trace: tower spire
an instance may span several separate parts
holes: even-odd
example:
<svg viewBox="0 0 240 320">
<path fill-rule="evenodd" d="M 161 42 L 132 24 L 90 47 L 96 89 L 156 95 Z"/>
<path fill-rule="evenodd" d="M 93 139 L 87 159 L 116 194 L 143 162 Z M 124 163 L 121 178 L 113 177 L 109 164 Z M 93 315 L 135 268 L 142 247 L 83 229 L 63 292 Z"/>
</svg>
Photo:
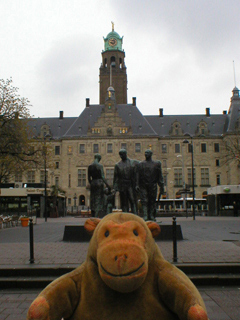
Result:
<svg viewBox="0 0 240 320">
<path fill-rule="evenodd" d="M 114 31 L 114 23 L 115 22 L 111 21 L 112 25 L 112 29 L 104 40 L 104 51 L 102 51 L 102 62 L 100 67 L 99 78 L 99 98 L 100 104 L 105 104 L 106 93 L 109 87 L 113 87 L 116 94 L 116 100 L 118 104 L 127 104 L 127 76 L 125 62 L 125 53 L 122 47 L 122 39 L 116 31 Z"/>
</svg>

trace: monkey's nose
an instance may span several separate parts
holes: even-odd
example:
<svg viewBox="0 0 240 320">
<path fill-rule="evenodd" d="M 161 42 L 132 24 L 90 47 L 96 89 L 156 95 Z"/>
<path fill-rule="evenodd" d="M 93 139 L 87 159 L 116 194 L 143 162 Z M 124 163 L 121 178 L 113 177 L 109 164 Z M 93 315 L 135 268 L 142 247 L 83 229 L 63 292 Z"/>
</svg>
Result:
<svg viewBox="0 0 240 320">
<path fill-rule="evenodd" d="M 126 261 L 128 257 L 127 254 L 119 254 L 121 255 L 116 255 L 114 259 L 116 260 L 114 261 L 121 260 Z"/>
</svg>

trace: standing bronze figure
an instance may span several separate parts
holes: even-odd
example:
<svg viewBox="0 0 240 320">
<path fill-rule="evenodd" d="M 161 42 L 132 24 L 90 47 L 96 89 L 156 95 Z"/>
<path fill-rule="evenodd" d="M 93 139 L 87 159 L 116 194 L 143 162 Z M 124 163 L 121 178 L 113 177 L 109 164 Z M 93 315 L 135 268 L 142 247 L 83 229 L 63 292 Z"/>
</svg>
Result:
<svg viewBox="0 0 240 320">
<path fill-rule="evenodd" d="M 136 200 L 135 193 L 135 171 L 134 167 L 137 161 L 133 160 L 132 160 L 127 157 L 127 151 L 124 149 L 120 149 L 119 153 L 121 160 L 115 165 L 114 174 L 114 184 L 113 182 L 115 192 L 119 191 L 120 196 L 121 208 L 123 212 L 129 212 L 129 205 L 130 203 L 131 211 L 132 213 L 137 214 Z"/>
<path fill-rule="evenodd" d="M 139 193 L 142 206 L 143 216 L 143 220 L 151 220 L 156 221 L 156 208 L 157 188 L 158 184 L 160 188 L 160 194 L 162 194 L 164 190 L 164 185 L 161 167 L 161 162 L 152 160 L 152 150 L 145 150 L 145 160 L 139 163 L 137 167 L 136 182 L 136 189 Z"/>
<path fill-rule="evenodd" d="M 92 215 L 94 217 L 99 217 L 103 215 L 104 205 L 104 183 L 110 190 L 110 186 L 107 183 L 104 176 L 103 166 L 99 163 L 101 159 L 101 155 L 100 154 L 96 154 L 94 158 L 94 162 L 88 167 L 88 180 L 90 184 L 90 203 Z"/>
</svg>

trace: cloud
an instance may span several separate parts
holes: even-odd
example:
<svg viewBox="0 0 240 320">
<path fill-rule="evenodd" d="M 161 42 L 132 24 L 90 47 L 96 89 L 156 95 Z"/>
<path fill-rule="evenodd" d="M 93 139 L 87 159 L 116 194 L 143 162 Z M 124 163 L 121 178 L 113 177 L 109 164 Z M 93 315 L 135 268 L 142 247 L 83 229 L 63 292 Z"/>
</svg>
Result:
<svg viewBox="0 0 240 320">
<path fill-rule="evenodd" d="M 43 89 L 54 98 L 56 96 L 61 97 L 70 96 L 80 90 L 87 85 L 91 85 L 91 80 L 96 72 L 94 69 L 95 64 L 91 62 L 95 60 L 96 50 L 89 50 L 89 37 L 79 35 L 66 39 L 62 39 L 52 47 L 50 49 L 42 60 L 39 66 L 39 74 L 41 77 L 41 81 L 43 85 Z"/>
<path fill-rule="evenodd" d="M 113 8 L 121 24 L 119 27 L 126 36 L 124 47 L 127 53 L 126 62 L 128 67 L 129 93 L 133 91 L 138 98 L 138 102 L 143 113 L 156 114 L 157 110 L 147 106 L 162 105 L 166 106 L 169 114 L 183 113 L 197 113 L 207 105 L 213 106 L 216 113 L 228 107 L 231 90 L 233 86 L 232 67 L 232 62 L 240 50 L 240 44 L 237 38 L 237 32 L 240 28 L 240 21 L 239 16 L 240 2 L 236 0 L 231 0 L 227 2 L 215 0 L 211 1 L 204 0 L 198 1 L 188 0 L 182 1 L 168 0 L 153 0 L 148 2 L 136 0 L 128 1 L 124 0 L 120 2 L 115 1 Z M 143 107 L 139 104 L 144 100 Z"/>
<path fill-rule="evenodd" d="M 0 3 L 1 24 L 5 27 L 0 28 L 1 40 L 1 77 L 6 78 L 12 76 L 15 84 L 23 95 L 29 98 L 33 105 L 32 112 L 38 116 L 54 116 L 61 109 L 71 116 L 78 114 L 85 107 L 85 98 L 89 97 L 92 103 L 98 103 L 99 97 L 99 69 L 103 44 L 102 36 L 106 36 L 111 29 L 111 21 L 115 21 L 115 29 L 120 35 L 124 35 L 123 47 L 125 51 L 128 80 L 128 101 L 133 96 L 137 97 L 138 106 L 143 114 L 157 114 L 159 107 L 167 108 L 165 114 L 192 113 L 204 110 L 206 105 L 214 106 L 213 113 L 228 107 L 232 89 L 234 85 L 233 77 L 232 60 L 235 60 L 237 80 L 240 66 L 239 58 L 240 46 L 238 31 L 240 27 L 239 11 L 240 7 L 239 0 L 220 1 L 216 0 L 152 0 L 148 2 L 141 0 L 107 0 L 104 4 L 99 0 L 72 0 L 70 5 L 68 0 L 35 1 L 25 0 L 24 3 L 9 0 L 7 4 Z"/>
</svg>

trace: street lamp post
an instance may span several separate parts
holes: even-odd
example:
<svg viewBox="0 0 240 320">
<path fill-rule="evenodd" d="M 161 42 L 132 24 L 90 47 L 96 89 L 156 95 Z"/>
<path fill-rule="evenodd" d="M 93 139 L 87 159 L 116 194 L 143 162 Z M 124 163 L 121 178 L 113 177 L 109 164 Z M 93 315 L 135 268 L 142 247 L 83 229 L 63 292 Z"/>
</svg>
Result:
<svg viewBox="0 0 240 320">
<path fill-rule="evenodd" d="M 182 150 L 182 154 L 177 156 L 179 159 L 181 156 L 182 160 L 182 184 L 184 193 L 183 194 L 183 210 L 187 209 L 186 208 L 186 196 L 185 191 L 186 187 L 185 178 L 184 162 L 184 158 L 183 147 Z"/>
<path fill-rule="evenodd" d="M 193 149 L 193 145 L 192 136 L 191 139 L 191 152 L 192 168 L 192 190 L 193 196 L 192 194 L 193 200 L 193 220 L 195 220 L 195 189 L 194 174 L 194 162 Z"/>
<path fill-rule="evenodd" d="M 193 141 L 192 136 L 189 135 L 189 134 L 185 134 L 190 137 L 191 141 L 191 163 L 192 169 L 191 167 L 192 171 L 192 191 L 193 207 L 193 220 L 195 220 L 195 193 L 194 176 L 194 162 L 193 145 Z M 188 140 L 184 140 L 183 143 L 188 143 L 189 145 L 189 141 Z"/>
<path fill-rule="evenodd" d="M 77 196 L 75 192 L 74 196 L 73 200 L 74 198 L 74 212 L 77 211 L 77 206 L 76 201 L 77 203 Z"/>
<path fill-rule="evenodd" d="M 49 134 L 45 134 L 44 137 L 44 212 L 45 222 L 47 222 L 47 165 L 46 160 L 47 156 L 46 147 L 46 139 L 51 136 Z"/>
</svg>

